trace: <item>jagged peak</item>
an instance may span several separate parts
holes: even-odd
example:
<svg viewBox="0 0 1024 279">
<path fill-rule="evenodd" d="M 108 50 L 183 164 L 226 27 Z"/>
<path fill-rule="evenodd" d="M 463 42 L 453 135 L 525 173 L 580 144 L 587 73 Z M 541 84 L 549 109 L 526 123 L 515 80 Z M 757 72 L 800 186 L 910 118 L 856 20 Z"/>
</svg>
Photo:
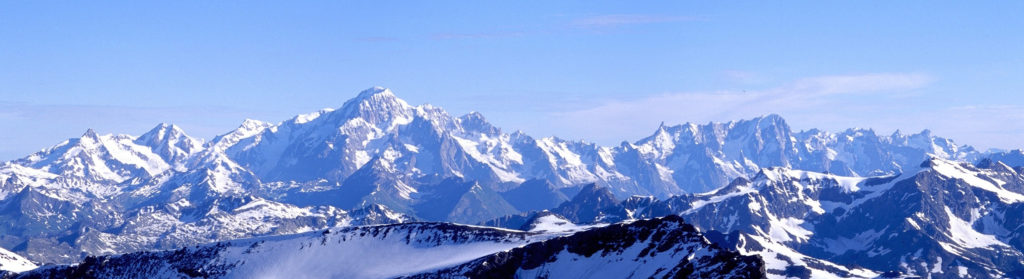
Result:
<svg viewBox="0 0 1024 279">
<path fill-rule="evenodd" d="M 784 118 L 777 114 L 766 114 L 768 115 L 763 115 L 750 120 L 752 122 L 757 123 L 758 129 L 775 128 L 781 127 L 788 131 L 789 129 L 788 123 L 786 122 Z"/>
<path fill-rule="evenodd" d="M 485 120 L 484 116 L 479 112 L 477 111 L 472 111 L 470 112 L 465 114 L 459 117 L 461 119 L 476 119 Z"/>
<path fill-rule="evenodd" d="M 771 113 L 773 114 L 767 114 L 747 119 L 732 120 L 727 122 L 716 122 L 712 121 L 707 124 L 707 126 L 724 125 L 732 127 L 738 126 L 750 123 L 755 123 L 759 124 L 764 123 L 767 125 L 774 124 L 787 124 L 784 118 L 777 114 Z"/>
<path fill-rule="evenodd" d="M 1002 162 L 992 160 L 991 158 L 983 158 L 973 165 L 978 168 L 987 169 L 991 168 L 997 164 Z"/>
<path fill-rule="evenodd" d="M 95 131 L 94 129 L 90 128 L 80 137 L 84 138 L 97 139 L 99 138 L 99 136 Z"/>
<path fill-rule="evenodd" d="M 953 161 L 948 160 L 935 155 L 936 154 L 928 153 L 926 155 L 927 157 L 920 165 L 921 168 L 933 168 L 937 166 L 944 165 L 956 165 L 957 163 Z"/>
<path fill-rule="evenodd" d="M 896 138 L 900 138 L 905 136 L 901 130 L 900 129 L 896 129 L 891 135 L 890 137 L 895 139 Z"/>
<path fill-rule="evenodd" d="M 159 124 L 158 123 L 157 127 L 174 130 L 181 130 L 180 126 L 179 126 L 175 124 L 166 122 L 163 122 Z"/>
<path fill-rule="evenodd" d="M 613 203 L 618 203 L 618 201 L 614 195 L 608 187 L 604 187 L 599 185 L 595 183 L 590 183 L 583 186 L 579 192 L 572 200 L 574 202 L 579 202 L 583 201 L 588 200 L 593 197 L 599 198 L 606 198 Z"/>
<path fill-rule="evenodd" d="M 264 128 L 274 125 L 271 123 L 259 120 L 252 119 L 246 118 L 240 125 L 237 129 L 251 129 Z"/>
<path fill-rule="evenodd" d="M 297 115 L 290 120 L 291 123 L 298 124 L 302 124 L 310 122 L 322 116 L 335 110 L 332 108 L 324 108 L 317 111 L 309 113 Z"/>
<path fill-rule="evenodd" d="M 618 147 L 619 148 L 626 150 L 636 149 L 636 145 L 628 141 L 625 141 L 625 140 L 621 142 Z"/>
<path fill-rule="evenodd" d="M 185 134 L 183 130 L 179 126 L 165 122 L 159 124 L 138 138 L 140 139 L 149 138 L 157 138 L 162 139 L 168 137 L 175 137 L 180 136 Z"/>
<path fill-rule="evenodd" d="M 463 128 L 469 130 L 480 132 L 491 135 L 495 135 L 500 133 L 501 131 L 488 122 L 481 113 L 474 111 L 458 117 L 458 121 Z"/>
<path fill-rule="evenodd" d="M 691 122 L 687 122 L 681 125 L 671 126 L 664 125 L 664 121 L 662 121 L 662 126 L 669 128 L 683 126 L 702 127 L 700 126 L 710 127 L 717 126 L 717 125 L 734 126 L 744 123 L 769 123 L 786 124 L 786 120 L 781 116 L 777 114 L 771 113 L 747 119 L 731 120 L 722 122 L 710 121 L 704 124 L 700 124 Z"/>
<path fill-rule="evenodd" d="M 720 122 L 710 121 L 705 124 L 700 124 L 689 122 L 680 125 L 670 126 L 666 125 L 663 120 L 652 137 L 664 132 L 675 133 L 679 133 L 687 130 L 695 134 L 708 129 L 714 130 L 723 129 L 731 130 L 741 127 L 746 127 L 750 129 L 762 130 L 780 127 L 787 132 L 791 132 L 790 128 L 784 118 L 777 114 L 768 114 L 748 119 L 734 120 L 726 122 Z M 645 139 L 639 142 L 647 140 Z"/>
<path fill-rule="evenodd" d="M 744 177 L 738 177 L 734 179 L 729 183 L 725 186 L 710 191 L 709 194 L 722 194 L 732 192 L 734 192 L 737 187 L 751 185 L 752 181 Z M 762 171 L 755 175 L 753 179 L 767 179 L 767 175 Z"/>
<path fill-rule="evenodd" d="M 439 117 L 450 117 L 447 111 L 442 108 L 434 106 L 430 104 L 422 104 L 414 108 L 417 115 L 429 119 L 433 119 Z"/>
<path fill-rule="evenodd" d="M 177 125 L 166 123 L 161 123 L 146 133 L 134 139 L 136 143 L 154 148 L 154 152 L 160 153 L 167 159 L 181 156 L 177 154 L 163 154 L 165 152 L 159 150 L 169 151 L 175 148 L 179 148 L 186 154 L 194 152 L 201 148 L 202 144 L 200 140 L 195 139 L 189 136 Z M 172 151 L 171 153 L 177 153 Z"/>
<path fill-rule="evenodd" d="M 839 135 L 857 137 L 862 136 L 877 137 L 876 133 L 873 129 L 869 128 L 846 128 L 848 129 L 842 131 L 842 132 L 838 133 Z"/>
<path fill-rule="evenodd" d="M 777 122 L 785 122 L 785 119 L 781 116 L 777 114 L 773 113 L 769 113 L 771 114 L 762 115 L 758 117 L 754 118 L 754 119 L 762 121 Z"/>
<path fill-rule="evenodd" d="M 752 178 L 753 181 L 766 180 L 778 180 L 777 174 L 780 174 L 779 168 L 775 167 L 766 167 L 764 168 L 760 168 L 756 174 Z M 737 179 L 738 181 L 741 177 L 734 180 L 735 183 Z"/>
<path fill-rule="evenodd" d="M 830 136 L 834 134 L 825 131 L 818 128 L 811 128 L 806 130 L 802 130 L 796 133 L 797 134 L 805 136 Z"/>
<path fill-rule="evenodd" d="M 798 178 L 806 176 L 833 176 L 825 173 L 819 173 L 799 170 L 788 167 L 773 166 L 771 167 L 765 167 L 758 170 L 757 174 L 753 176 L 752 182 L 755 181 L 767 180 L 774 181 L 779 181 L 785 178 Z M 738 181 L 741 178 L 737 178 Z"/>
<path fill-rule="evenodd" d="M 275 124 L 259 120 L 249 119 L 247 118 L 235 129 L 225 134 L 219 135 L 213 138 L 207 145 L 208 148 L 212 148 L 223 151 L 242 139 L 254 136 L 262 132 L 267 129 L 275 126 Z"/>
</svg>

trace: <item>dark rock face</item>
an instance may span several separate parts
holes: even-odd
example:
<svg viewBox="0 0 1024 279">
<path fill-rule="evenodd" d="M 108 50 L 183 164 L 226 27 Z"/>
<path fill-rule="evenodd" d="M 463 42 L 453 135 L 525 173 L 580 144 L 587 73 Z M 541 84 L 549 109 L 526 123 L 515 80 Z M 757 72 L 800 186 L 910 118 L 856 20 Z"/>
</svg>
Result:
<svg viewBox="0 0 1024 279">
<path fill-rule="evenodd" d="M 595 278 L 613 278 L 627 275 L 663 278 L 764 278 L 766 274 L 761 260 L 755 256 L 744 256 L 734 251 L 726 250 L 710 242 L 692 226 L 685 224 L 679 216 L 669 216 L 664 218 L 641 220 L 626 224 L 615 224 L 524 246 L 489 256 L 455 267 L 432 273 L 416 275 L 411 278 L 444 278 L 457 277 L 480 278 L 518 278 L 524 276 L 563 278 L 568 273 L 560 273 L 558 267 L 577 264 L 588 266 L 589 275 Z"/>
<path fill-rule="evenodd" d="M 618 214 L 617 209 L 619 202 L 609 189 L 605 187 L 601 187 L 595 184 L 590 184 L 583 187 L 572 200 L 566 202 L 551 211 L 565 217 L 575 223 L 592 223 L 602 221 L 601 218 L 607 215 Z"/>
<path fill-rule="evenodd" d="M 549 182 L 545 180 L 530 180 L 523 183 L 518 187 L 508 191 L 501 193 L 502 197 L 518 210 L 523 212 L 536 211 L 553 208 L 568 200 L 567 196 L 557 189 Z"/>
<path fill-rule="evenodd" d="M 561 203 L 556 207 L 549 209 L 505 216 L 481 222 L 482 225 L 515 229 L 523 229 L 530 225 L 533 220 L 551 214 L 557 215 L 574 223 L 590 224 L 595 223 L 612 223 L 632 219 L 628 210 L 636 211 L 636 209 L 658 204 L 653 197 L 635 197 L 620 202 L 608 188 L 594 184 L 587 184 L 579 188 L 572 199 Z M 659 217 L 672 214 L 668 213 L 662 215 L 649 217 Z"/>
<path fill-rule="evenodd" d="M 13 278 L 37 279 L 48 278 L 137 278 L 145 275 L 156 276 L 153 272 L 165 266 L 181 275 L 196 278 L 214 278 L 224 276 L 236 264 L 209 264 L 207 260 L 222 251 L 226 244 L 221 243 L 216 245 L 193 249 L 186 248 L 174 251 L 162 252 L 139 252 L 116 256 L 90 256 L 77 265 L 56 267 L 45 267 Z"/>
</svg>

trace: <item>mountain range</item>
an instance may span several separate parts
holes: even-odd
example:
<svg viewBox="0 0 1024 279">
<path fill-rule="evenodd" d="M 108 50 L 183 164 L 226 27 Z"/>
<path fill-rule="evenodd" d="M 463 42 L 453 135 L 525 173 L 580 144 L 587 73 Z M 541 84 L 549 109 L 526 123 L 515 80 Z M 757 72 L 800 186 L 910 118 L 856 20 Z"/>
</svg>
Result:
<svg viewBox="0 0 1024 279">
<path fill-rule="evenodd" d="M 190 254 L 189 268 L 225 263 L 220 253 L 259 241 L 310 237 L 339 228 L 367 230 L 386 224 L 476 224 L 513 229 L 515 235 L 535 230 L 539 220 L 561 219 L 559 227 L 586 228 L 564 236 L 597 241 L 604 234 L 622 235 L 615 241 L 700 252 L 705 255 L 770 277 L 873 277 L 885 275 L 983 278 L 1024 277 L 1024 168 L 1024 154 L 1020 150 L 984 152 L 934 135 L 929 131 L 880 135 L 869 129 L 850 129 L 836 133 L 817 130 L 793 131 L 778 114 L 724 123 L 661 125 L 649 137 L 613 146 L 550 137 L 536 138 L 519 131 L 506 132 L 489 123 L 479 112 L 456 116 L 431 105 L 411 106 L 385 88 L 370 88 L 335 109 L 325 109 L 276 123 L 246 119 L 238 128 L 206 141 L 190 137 L 177 125 L 161 124 L 141 136 L 98 134 L 93 130 L 25 157 L 0 164 L 0 221 L 0 246 L 38 264 L 73 264 L 38 270 L 58 275 L 76 268 L 116 273 L 119 267 L 94 264 L 99 259 L 113 263 L 141 257 L 147 261 L 167 262 L 176 253 Z M 513 274 L 556 277 L 573 268 L 580 251 L 564 240 L 531 236 L 531 240 L 466 256 L 465 261 L 376 277 L 408 276 L 453 277 L 487 274 Z M 645 252 L 660 270 L 643 270 L 644 277 L 723 272 L 708 265 L 677 266 L 679 253 L 662 254 Z M 633 251 L 625 244 L 612 247 L 584 247 L 605 253 L 591 265 L 628 261 L 608 256 L 609 251 Z M 661 244 L 640 235 L 672 231 L 672 241 Z M 471 235 L 479 227 L 450 225 Z M 554 259 L 540 264 L 533 256 Z M 290 248 L 306 240 L 287 241 Z M 614 267 L 640 271 L 636 266 Z"/>
</svg>

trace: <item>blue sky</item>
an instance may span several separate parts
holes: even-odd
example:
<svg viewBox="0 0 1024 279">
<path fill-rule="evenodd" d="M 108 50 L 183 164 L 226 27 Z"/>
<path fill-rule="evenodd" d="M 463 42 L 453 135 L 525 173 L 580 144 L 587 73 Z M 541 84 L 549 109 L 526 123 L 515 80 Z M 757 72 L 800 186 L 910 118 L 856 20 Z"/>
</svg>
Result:
<svg viewBox="0 0 1024 279">
<path fill-rule="evenodd" d="M 669 1 L 576 2 L 524 1 L 485 4 L 439 1 L 298 2 L 285 5 L 273 2 L 241 1 L 116 2 L 4 1 L 0 7 L 0 160 L 20 157 L 94 128 L 101 133 L 141 134 L 161 122 L 177 123 L 192 135 L 208 139 L 234 128 L 246 117 L 275 122 L 326 107 L 336 107 L 371 85 L 388 87 L 412 104 L 430 103 L 456 114 L 479 111 L 504 130 L 521 130 L 534 135 L 588 140 L 610 145 L 650 135 L 660 123 L 727 121 L 771 113 L 782 114 L 795 129 L 866 127 L 880 132 L 933 130 L 935 134 L 980 147 L 1024 148 L 1024 23 L 1024 2 L 979 3 L 926 1 L 786 2 L 769 1 L 720 3 Z"/>
</svg>

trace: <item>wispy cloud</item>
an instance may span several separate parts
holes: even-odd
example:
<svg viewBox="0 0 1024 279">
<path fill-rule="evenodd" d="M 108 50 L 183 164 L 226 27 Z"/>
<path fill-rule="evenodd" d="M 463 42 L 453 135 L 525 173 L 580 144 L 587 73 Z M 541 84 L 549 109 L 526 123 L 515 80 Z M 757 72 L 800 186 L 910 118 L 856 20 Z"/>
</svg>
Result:
<svg viewBox="0 0 1024 279">
<path fill-rule="evenodd" d="M 736 70 L 728 70 L 721 73 L 724 78 L 729 82 L 742 83 L 756 83 L 765 81 L 767 78 L 757 73 L 748 71 Z"/>
<path fill-rule="evenodd" d="M 1024 143 L 1019 140 L 1024 137 L 1024 106 L 1018 105 L 962 105 L 942 108 L 915 116 L 897 120 L 898 121 L 916 123 L 929 123 L 929 127 L 939 135 L 948 135 L 962 144 L 970 144 L 983 149 L 988 148 L 998 148 L 1011 149 L 1024 148 Z"/>
<path fill-rule="evenodd" d="M 631 25 L 676 22 L 702 20 L 697 17 L 677 16 L 646 14 L 612 14 L 610 15 L 600 15 L 577 18 L 567 18 L 555 23 L 547 23 L 530 26 L 514 26 L 476 32 L 442 32 L 430 34 L 428 38 L 434 40 L 463 40 L 509 38 L 532 36 L 540 34 L 551 34 L 574 33 L 584 30 L 595 31 L 603 31 L 610 28 Z M 367 41 L 376 41 L 376 37 L 360 39 Z M 393 39 L 386 37 L 381 37 L 382 41 Z"/>
<path fill-rule="evenodd" d="M 519 31 L 495 31 L 493 32 L 467 33 L 439 33 L 431 35 L 431 39 L 438 40 L 468 39 L 488 39 L 495 38 L 518 37 L 523 36 L 527 32 Z"/>
<path fill-rule="evenodd" d="M 688 21 L 698 20 L 698 18 L 692 17 L 643 14 L 616 14 L 612 15 L 600 15 L 581 18 L 573 21 L 572 25 L 579 27 L 610 27 L 627 25 L 657 23 Z"/>
<path fill-rule="evenodd" d="M 391 42 L 398 41 L 399 39 L 395 37 L 383 36 L 370 36 L 366 37 L 363 37 L 355 38 L 356 41 L 367 42 Z"/>
<path fill-rule="evenodd" d="M 920 88 L 932 82 L 933 78 L 927 75 L 918 73 L 878 73 L 876 74 L 827 76 L 807 78 L 799 80 L 787 87 L 781 88 L 779 94 L 784 94 L 790 92 L 801 94 L 824 95 L 858 93 L 875 93 L 881 91 L 889 91 L 908 90 Z"/>
<path fill-rule="evenodd" d="M 565 112 L 553 112 L 550 130 L 563 130 L 567 133 L 606 142 L 639 137 L 650 133 L 655 126 L 662 121 L 669 123 L 721 121 L 754 117 L 771 113 L 777 113 L 802 119 L 812 119 L 810 125 L 825 124 L 822 128 L 859 126 L 855 122 L 836 126 L 834 122 L 849 121 L 848 116 L 867 112 L 891 101 L 890 93 L 912 91 L 928 86 L 934 79 L 926 74 L 914 73 L 872 73 L 868 74 L 820 76 L 803 78 L 775 87 L 758 90 L 725 90 L 721 91 L 669 93 L 628 100 L 608 100 L 593 107 Z M 855 102 L 844 102 L 851 98 L 863 100 Z M 582 125 L 578 123 L 600 123 L 600 125 Z"/>
</svg>

